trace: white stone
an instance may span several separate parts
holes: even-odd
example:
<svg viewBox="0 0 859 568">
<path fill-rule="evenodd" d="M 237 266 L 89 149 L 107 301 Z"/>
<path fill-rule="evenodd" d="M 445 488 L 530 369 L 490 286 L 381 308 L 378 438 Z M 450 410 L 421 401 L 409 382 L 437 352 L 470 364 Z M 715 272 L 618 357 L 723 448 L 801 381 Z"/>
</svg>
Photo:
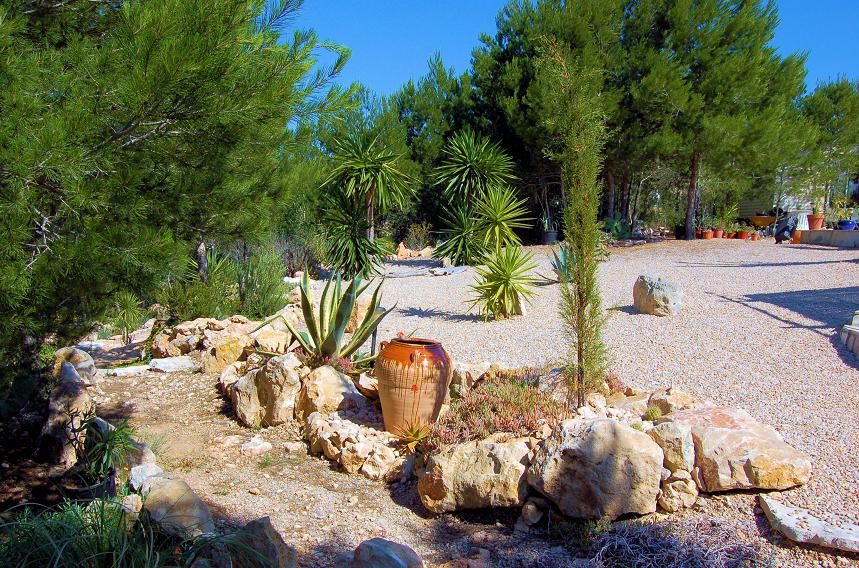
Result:
<svg viewBox="0 0 859 568">
<path fill-rule="evenodd" d="M 848 552 L 859 552 L 859 525 L 852 524 L 841 527 L 823 521 L 798 508 L 784 504 L 766 495 L 761 495 L 760 500 L 761 507 L 773 528 L 791 540 L 802 543 L 816 545 Z"/>
<path fill-rule="evenodd" d="M 161 372 L 173 372 L 188 371 L 193 372 L 198 370 L 200 365 L 188 356 L 178 356 L 151 360 L 149 365 L 152 371 Z"/>
</svg>

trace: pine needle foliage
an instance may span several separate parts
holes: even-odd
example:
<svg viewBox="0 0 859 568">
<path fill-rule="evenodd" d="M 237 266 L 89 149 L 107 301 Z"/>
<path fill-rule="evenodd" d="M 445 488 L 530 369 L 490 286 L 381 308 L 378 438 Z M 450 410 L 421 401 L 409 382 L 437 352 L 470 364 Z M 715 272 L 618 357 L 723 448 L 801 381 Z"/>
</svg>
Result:
<svg viewBox="0 0 859 568">
<path fill-rule="evenodd" d="M 599 177 L 603 160 L 602 149 L 605 138 L 604 116 L 600 101 L 601 71 L 581 57 L 576 57 L 552 39 L 547 38 L 541 62 L 543 88 L 554 94 L 552 111 L 546 125 L 555 136 L 553 145 L 546 152 L 560 164 L 563 181 L 569 196 L 569 203 L 563 213 L 564 229 L 569 250 L 569 276 L 561 280 L 561 301 L 560 310 L 570 344 L 566 365 L 566 373 L 569 378 L 569 397 L 576 397 L 576 406 L 583 406 L 587 389 L 602 383 L 607 369 L 607 350 L 602 337 L 605 320 L 598 280 L 598 266 L 604 255 L 601 239 L 601 226 L 597 218 L 600 199 Z"/>
<path fill-rule="evenodd" d="M 470 128 L 458 132 L 449 140 L 443 150 L 443 161 L 436 171 L 436 182 L 444 186 L 443 195 L 451 203 L 471 203 L 482 195 L 491 187 L 505 186 L 516 179 L 513 173 L 513 160 L 496 143 L 492 143 L 488 138 L 475 134 Z"/>
<path fill-rule="evenodd" d="M 497 249 L 485 259 L 485 265 L 476 267 L 477 281 L 471 287 L 476 296 L 471 300 L 472 305 L 477 306 L 485 321 L 491 316 L 496 319 L 507 319 L 515 315 L 522 315 L 523 301 L 528 301 L 535 293 L 533 289 L 534 280 L 529 273 L 537 267 L 532 254 L 524 251 L 521 247 L 511 246 Z"/>
</svg>

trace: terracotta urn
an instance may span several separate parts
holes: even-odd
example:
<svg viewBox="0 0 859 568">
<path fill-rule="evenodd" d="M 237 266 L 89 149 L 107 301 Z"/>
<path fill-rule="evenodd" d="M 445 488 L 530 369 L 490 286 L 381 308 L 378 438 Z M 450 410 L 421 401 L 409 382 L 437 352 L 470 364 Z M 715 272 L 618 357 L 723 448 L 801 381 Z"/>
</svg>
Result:
<svg viewBox="0 0 859 568">
<path fill-rule="evenodd" d="M 413 338 L 396 338 L 388 342 L 382 342 L 380 353 L 375 366 L 380 401 L 386 430 L 399 436 L 407 429 L 432 426 L 437 419 L 447 394 L 452 374 L 452 366 L 450 358 L 439 342 L 427 339 Z"/>
</svg>

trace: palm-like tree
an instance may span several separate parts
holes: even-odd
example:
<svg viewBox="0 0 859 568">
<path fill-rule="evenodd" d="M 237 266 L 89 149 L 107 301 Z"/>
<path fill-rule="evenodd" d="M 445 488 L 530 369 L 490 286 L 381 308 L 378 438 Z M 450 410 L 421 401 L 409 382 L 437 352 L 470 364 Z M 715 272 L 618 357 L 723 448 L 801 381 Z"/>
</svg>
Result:
<svg viewBox="0 0 859 568">
<path fill-rule="evenodd" d="M 476 134 L 468 129 L 455 134 L 447 143 L 443 151 L 444 160 L 437 170 L 436 181 L 444 187 L 444 196 L 452 203 L 471 203 L 473 199 L 481 197 L 490 187 L 506 186 L 516 178 L 513 172 L 513 160 L 496 144 L 490 142 L 488 138 Z"/>
<path fill-rule="evenodd" d="M 406 173 L 398 169 L 399 155 L 380 144 L 378 137 L 372 139 L 357 133 L 340 140 L 333 151 L 334 167 L 324 184 L 327 188 L 338 187 L 345 191 L 351 198 L 364 203 L 366 208 L 367 228 L 367 236 L 370 241 L 374 241 L 374 218 L 376 209 L 384 213 L 393 203 L 402 204 L 415 193 L 415 181 Z"/>
</svg>

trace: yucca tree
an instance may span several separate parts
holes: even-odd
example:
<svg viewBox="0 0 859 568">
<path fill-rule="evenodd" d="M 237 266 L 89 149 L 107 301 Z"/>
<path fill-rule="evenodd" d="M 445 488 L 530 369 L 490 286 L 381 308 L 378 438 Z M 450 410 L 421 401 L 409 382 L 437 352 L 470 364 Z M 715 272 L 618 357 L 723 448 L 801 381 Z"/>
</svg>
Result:
<svg viewBox="0 0 859 568">
<path fill-rule="evenodd" d="M 362 211 L 364 204 L 353 199 L 343 188 L 336 187 L 331 189 L 325 200 L 325 206 L 320 220 L 324 231 L 323 245 L 326 262 L 330 264 L 334 270 L 347 276 L 370 276 L 378 273 L 383 261 L 383 255 L 390 252 L 379 243 L 372 241 L 368 232 L 369 225 Z"/>
<path fill-rule="evenodd" d="M 434 255 L 438 258 L 449 257 L 455 265 L 465 264 L 470 265 L 476 263 L 487 250 L 479 236 L 479 223 L 472 208 L 466 204 L 458 207 L 448 210 L 443 218 L 446 228 L 439 231 L 444 241 L 434 251 Z"/>
<path fill-rule="evenodd" d="M 497 319 L 506 319 L 516 315 L 522 315 L 523 300 L 529 300 L 535 294 L 534 289 L 535 281 L 528 273 L 536 268 L 532 254 L 523 251 L 521 247 L 511 246 L 497 249 L 485 259 L 485 266 L 474 267 L 478 277 L 476 284 L 471 285 L 471 289 L 476 293 L 470 304 L 478 306 L 486 321 L 491 316 Z"/>
<path fill-rule="evenodd" d="M 355 201 L 363 203 L 366 208 L 367 238 L 373 242 L 375 234 L 374 220 L 376 210 L 383 212 L 387 210 L 394 204 L 403 204 L 415 194 L 415 180 L 397 167 L 401 156 L 381 144 L 378 137 L 372 139 L 360 133 L 354 133 L 338 141 L 333 152 L 334 167 L 323 185 L 326 189 L 341 188 Z"/>
<path fill-rule="evenodd" d="M 477 202 L 475 209 L 480 237 L 483 243 L 484 247 L 496 249 L 507 246 L 517 246 L 522 243 L 514 230 L 528 228 L 532 219 L 528 217 L 528 211 L 525 206 L 526 200 L 517 198 L 515 191 L 512 187 L 490 186 Z"/>
<path fill-rule="evenodd" d="M 471 203 L 486 192 L 491 186 L 504 186 L 516 179 L 513 170 L 513 161 L 497 144 L 493 143 L 487 138 L 476 134 L 470 130 L 463 130 L 456 133 L 447 143 L 443 151 L 444 157 L 443 162 L 436 170 L 436 181 L 444 187 L 443 195 L 452 203 Z"/>
</svg>

